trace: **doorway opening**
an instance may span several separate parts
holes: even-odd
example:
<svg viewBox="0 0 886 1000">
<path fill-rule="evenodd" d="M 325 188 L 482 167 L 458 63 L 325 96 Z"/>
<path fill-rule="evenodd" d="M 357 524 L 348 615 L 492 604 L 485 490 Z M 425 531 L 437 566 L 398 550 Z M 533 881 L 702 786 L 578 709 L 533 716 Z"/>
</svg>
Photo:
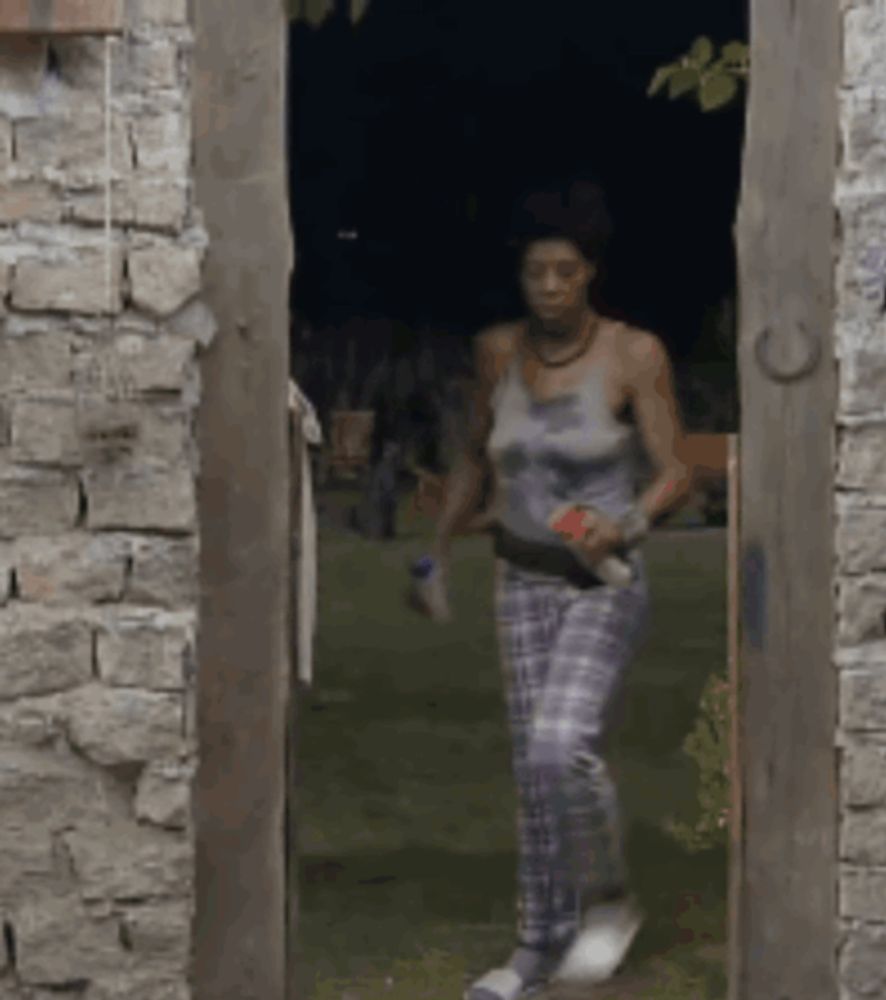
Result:
<svg viewBox="0 0 886 1000">
<path fill-rule="evenodd" d="M 747 37 L 745 0 L 714 12 L 699 2 L 678 13 L 639 3 L 618 4 L 604 14 L 589 5 L 561 4 L 541 18 L 531 5 L 441 0 L 433 5 L 374 0 L 355 25 L 344 10 L 317 25 L 297 21 L 290 35 L 291 200 L 299 257 L 293 289 L 292 374 L 317 409 L 326 434 L 316 476 L 320 521 L 320 620 L 313 685 L 301 697 L 298 743 L 299 998 L 459 996 L 465 980 L 502 960 L 512 946 L 515 855 L 509 750 L 493 629 L 491 553 L 484 538 L 460 542 L 454 566 L 457 622 L 443 630 L 414 617 L 402 600 L 408 564 L 428 543 L 433 477 L 445 473 L 458 437 L 460 394 L 470 373 L 471 337 L 490 323 L 519 316 L 521 305 L 505 233 L 519 192 L 552 178 L 593 174 L 605 188 L 617 228 L 599 303 L 602 311 L 659 334 L 672 357 L 685 424 L 690 433 L 733 434 L 738 428 L 735 353 L 735 268 L 732 233 L 741 168 L 742 109 L 705 116 L 690 104 L 651 99 L 646 92 L 652 73 L 704 32 L 723 41 Z M 654 608 L 652 636 L 632 669 L 624 720 L 613 756 L 627 827 L 628 861 L 650 917 L 611 995 L 725 997 L 727 985 L 728 832 L 718 809 L 729 788 L 718 768 L 727 749 L 710 739 L 727 675 L 726 490 L 714 487 L 654 534 L 648 545 Z M 370 486 L 383 408 L 406 443 L 393 522 L 373 506 Z"/>
</svg>

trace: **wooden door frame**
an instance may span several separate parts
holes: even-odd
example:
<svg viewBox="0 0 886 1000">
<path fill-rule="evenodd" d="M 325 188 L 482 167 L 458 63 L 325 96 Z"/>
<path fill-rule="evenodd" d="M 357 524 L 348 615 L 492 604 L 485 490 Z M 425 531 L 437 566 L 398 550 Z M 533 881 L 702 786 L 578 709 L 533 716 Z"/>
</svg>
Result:
<svg viewBox="0 0 886 1000">
<path fill-rule="evenodd" d="M 835 377 L 833 360 L 833 196 L 836 167 L 840 29 L 838 0 L 751 0 L 753 66 L 739 223 L 741 455 L 733 455 L 733 496 L 741 513 L 740 539 L 734 521 L 729 535 L 742 563 L 740 600 L 732 578 L 736 630 L 731 636 L 740 751 L 731 875 L 730 982 L 732 1000 L 836 1000 L 837 804 L 835 786 L 836 681 L 832 667 Z M 291 580 L 286 381 L 288 373 L 288 303 L 292 251 L 287 204 L 283 69 L 286 26 L 280 0 L 193 0 L 196 25 L 195 143 L 198 197 L 211 235 L 207 301 L 220 322 L 220 333 L 204 365 L 201 490 L 202 574 L 200 672 L 201 770 L 197 786 L 197 909 L 194 990 L 198 1000 L 284 997 L 292 977 L 287 958 L 286 785 L 286 722 L 289 717 Z M 798 365 L 808 335 L 821 348 L 818 365 L 789 379 L 780 368 Z M 229 828 L 200 826 L 200 815 L 228 818 Z M 260 250 L 250 250 L 248 232 L 262 221 Z M 242 730 L 261 725 L 262 737 L 249 745 Z M 262 905 L 246 905 L 244 881 Z M 241 684 L 247 659 L 254 684 Z"/>
</svg>

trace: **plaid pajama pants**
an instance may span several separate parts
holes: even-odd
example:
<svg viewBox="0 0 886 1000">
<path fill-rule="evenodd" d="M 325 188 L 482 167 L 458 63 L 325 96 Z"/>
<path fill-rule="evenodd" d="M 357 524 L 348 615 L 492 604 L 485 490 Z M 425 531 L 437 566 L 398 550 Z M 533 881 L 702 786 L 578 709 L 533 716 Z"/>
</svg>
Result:
<svg viewBox="0 0 886 1000">
<path fill-rule="evenodd" d="M 496 583 L 496 619 L 511 732 L 513 761 L 518 800 L 518 904 L 520 944 L 540 949 L 568 941 L 577 929 L 583 909 L 596 894 L 624 886 L 627 880 L 616 789 L 602 754 L 622 693 L 626 669 L 645 632 L 648 612 L 648 587 L 644 566 L 637 555 L 638 579 L 626 589 L 604 586 L 582 590 L 566 582 L 531 574 L 499 560 Z"/>
</svg>

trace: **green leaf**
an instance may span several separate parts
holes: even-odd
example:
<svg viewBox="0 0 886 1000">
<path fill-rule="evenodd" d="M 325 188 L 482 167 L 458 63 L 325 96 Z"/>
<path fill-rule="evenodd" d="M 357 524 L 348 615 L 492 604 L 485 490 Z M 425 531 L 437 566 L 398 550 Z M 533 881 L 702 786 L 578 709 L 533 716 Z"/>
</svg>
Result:
<svg viewBox="0 0 886 1000">
<path fill-rule="evenodd" d="M 706 37 L 699 37 L 693 44 L 690 50 L 689 57 L 691 63 L 698 69 L 704 69 L 712 60 L 714 56 L 714 46 L 711 40 Z"/>
<path fill-rule="evenodd" d="M 700 80 L 700 75 L 697 69 L 690 67 L 681 67 L 670 77 L 669 86 L 669 95 L 671 99 L 676 99 L 690 93 L 698 87 Z"/>
<path fill-rule="evenodd" d="M 335 8 L 335 0 L 284 0 L 284 5 L 290 18 L 297 21 L 304 21 L 316 26 L 324 22 L 333 12 Z M 365 14 L 370 0 L 349 0 L 350 16 L 352 23 L 359 23 Z"/>
<path fill-rule="evenodd" d="M 699 99 L 702 110 L 707 112 L 717 110 L 726 106 L 737 96 L 739 88 L 736 78 L 730 74 L 717 72 L 706 76 L 702 79 L 699 89 Z"/>
<path fill-rule="evenodd" d="M 735 41 L 725 45 L 722 50 L 722 56 L 725 61 L 732 65 L 745 65 L 749 58 L 749 47 L 746 43 Z"/>
<path fill-rule="evenodd" d="M 680 68 L 678 64 L 669 64 L 658 68 L 650 84 L 648 91 L 648 96 L 654 96 L 660 92 L 671 78 Z"/>
</svg>

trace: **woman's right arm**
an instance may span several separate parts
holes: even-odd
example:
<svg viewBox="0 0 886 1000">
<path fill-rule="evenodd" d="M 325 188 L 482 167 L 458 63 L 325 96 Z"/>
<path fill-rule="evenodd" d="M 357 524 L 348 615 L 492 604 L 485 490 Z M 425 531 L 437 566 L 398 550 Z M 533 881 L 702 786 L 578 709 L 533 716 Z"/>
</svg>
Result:
<svg viewBox="0 0 886 1000">
<path fill-rule="evenodd" d="M 492 424 L 492 397 L 496 384 L 512 354 L 514 339 L 511 328 L 499 327 L 480 334 L 475 341 L 475 374 L 470 400 L 465 439 L 447 481 L 436 530 L 435 554 L 443 563 L 447 563 L 452 538 L 466 523 L 478 507 L 482 494 L 486 470 L 486 447 Z"/>
</svg>

